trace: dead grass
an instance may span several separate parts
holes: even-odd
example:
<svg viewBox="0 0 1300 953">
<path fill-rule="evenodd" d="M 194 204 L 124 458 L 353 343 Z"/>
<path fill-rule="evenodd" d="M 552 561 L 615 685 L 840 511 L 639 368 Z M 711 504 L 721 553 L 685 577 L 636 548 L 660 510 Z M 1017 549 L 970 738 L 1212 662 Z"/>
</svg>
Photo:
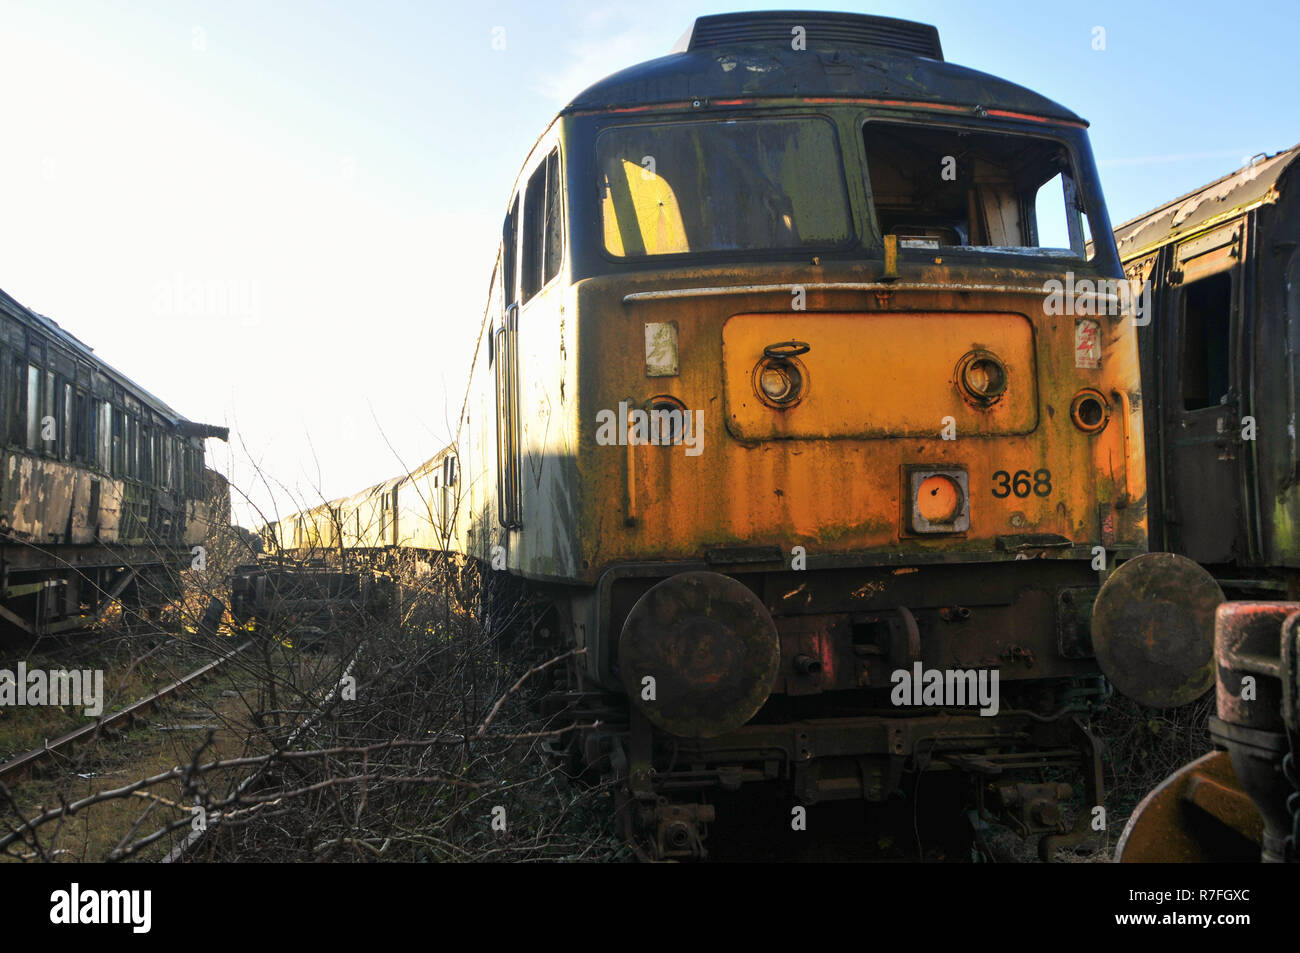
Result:
<svg viewBox="0 0 1300 953">
<path fill-rule="evenodd" d="M 202 738 L 205 759 L 232 758 L 246 753 L 250 734 L 246 707 L 241 703 L 238 679 L 220 675 L 170 697 L 169 703 L 150 717 L 149 721 L 120 734 L 85 746 L 72 757 L 50 764 L 41 775 L 14 785 L 12 813 L 29 819 L 49 809 L 188 763 Z M 190 810 L 179 802 L 178 784 L 129 797 L 96 803 L 41 829 L 41 847 L 48 859 L 58 862 L 103 861 L 141 821 L 156 824 L 188 816 Z M 165 839 L 141 850 L 141 860 L 158 860 L 170 847 Z M 37 859 L 36 851 L 18 849 L 0 860 Z M 205 725 L 199 730 L 181 726 Z"/>
</svg>

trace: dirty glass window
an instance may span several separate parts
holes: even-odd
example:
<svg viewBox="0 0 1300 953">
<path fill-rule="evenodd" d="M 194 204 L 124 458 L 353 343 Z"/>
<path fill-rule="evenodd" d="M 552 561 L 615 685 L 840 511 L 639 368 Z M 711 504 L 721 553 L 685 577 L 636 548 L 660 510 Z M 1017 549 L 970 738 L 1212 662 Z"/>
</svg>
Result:
<svg viewBox="0 0 1300 953">
<path fill-rule="evenodd" d="M 516 299 L 516 279 L 518 246 L 517 237 L 519 206 L 519 196 L 516 195 L 503 227 L 503 280 L 505 304 L 512 304 Z"/>
<path fill-rule="evenodd" d="M 42 435 L 43 448 L 48 453 L 56 453 L 57 446 L 56 380 L 53 371 L 45 371 L 45 377 L 44 396 L 40 424 Z M 46 427 L 46 418 L 56 425 L 50 428 Z M 48 440 L 43 437 L 47 433 L 53 434 Z"/>
<path fill-rule="evenodd" d="M 639 257 L 681 253 L 786 249 L 835 246 L 847 242 L 853 234 L 838 145 L 832 125 L 824 119 L 810 118 L 694 122 L 627 126 L 606 130 L 596 142 L 605 250 L 618 257 Z"/>
<path fill-rule="evenodd" d="M 552 151 L 547 160 L 547 194 L 546 205 L 544 270 L 543 285 L 558 274 L 563 249 L 562 244 L 562 225 L 560 167 L 558 151 Z"/>
<path fill-rule="evenodd" d="M 35 365 L 28 364 L 27 368 L 26 421 L 26 447 L 34 450 L 40 448 L 41 421 L 41 369 Z"/>
<path fill-rule="evenodd" d="M 127 415 L 126 420 L 127 446 L 126 452 L 127 462 L 127 472 L 130 477 L 139 478 L 139 425 L 137 419 L 131 415 Z"/>
<path fill-rule="evenodd" d="M 122 411 L 114 409 L 112 413 L 112 452 L 113 474 L 118 477 L 125 475 L 124 436 L 124 423 Z"/>
<path fill-rule="evenodd" d="M 85 464 L 89 462 L 89 433 L 87 399 L 85 394 L 78 388 L 75 393 L 75 407 L 73 416 L 74 438 L 74 458 L 77 462 Z"/>
<path fill-rule="evenodd" d="M 524 200 L 524 233 L 521 274 L 521 299 L 527 302 L 542 286 L 542 250 L 543 214 L 545 199 L 545 163 L 534 172 L 528 183 Z"/>
<path fill-rule="evenodd" d="M 60 434 L 60 453 L 63 459 L 70 460 L 75 456 L 75 443 L 73 391 L 71 384 L 62 382 L 61 413 L 62 426 Z"/>
<path fill-rule="evenodd" d="M 524 199 L 524 236 L 521 273 L 522 283 L 522 300 L 527 301 L 558 273 L 562 250 L 558 151 L 553 150 L 534 172 L 528 182 Z"/>
<path fill-rule="evenodd" d="M 106 473 L 110 473 L 112 438 L 112 407 L 107 401 L 97 401 L 96 416 L 96 461 L 99 468 Z"/>
<path fill-rule="evenodd" d="M 24 438 L 23 398 L 25 385 L 26 364 L 23 358 L 15 356 L 12 363 L 12 368 L 9 415 L 9 431 L 8 438 L 11 443 L 17 444 L 22 442 Z"/>
<path fill-rule="evenodd" d="M 1055 140 L 1017 134 L 969 131 L 964 128 L 870 121 L 863 126 L 870 186 L 880 233 L 898 236 L 900 247 L 935 248 L 942 246 L 966 246 L 1020 249 L 1053 249 L 1084 257 L 1087 237 L 1086 217 L 1067 149 Z"/>
</svg>

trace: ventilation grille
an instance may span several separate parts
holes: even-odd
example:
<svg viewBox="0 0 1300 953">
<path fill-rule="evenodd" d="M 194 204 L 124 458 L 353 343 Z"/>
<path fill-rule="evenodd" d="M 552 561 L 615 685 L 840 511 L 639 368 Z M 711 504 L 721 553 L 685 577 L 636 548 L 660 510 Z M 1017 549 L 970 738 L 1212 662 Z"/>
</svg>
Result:
<svg viewBox="0 0 1300 953">
<path fill-rule="evenodd" d="M 713 15 L 698 18 L 677 50 L 694 50 L 743 44 L 780 44 L 789 50 L 796 25 L 805 28 L 807 47 L 867 47 L 892 50 L 939 60 L 943 59 L 938 32 L 935 26 L 897 19 L 865 15 L 804 12 L 761 12 Z"/>
</svg>

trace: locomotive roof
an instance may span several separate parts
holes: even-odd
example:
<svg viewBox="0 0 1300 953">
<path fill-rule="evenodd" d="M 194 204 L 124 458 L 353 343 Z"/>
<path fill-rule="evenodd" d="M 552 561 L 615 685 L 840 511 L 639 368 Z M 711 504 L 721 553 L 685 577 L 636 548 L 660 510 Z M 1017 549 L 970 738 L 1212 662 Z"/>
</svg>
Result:
<svg viewBox="0 0 1300 953">
<path fill-rule="evenodd" d="M 843 97 L 895 99 L 976 106 L 1081 123 L 1080 117 L 1064 107 L 1028 89 L 990 75 L 943 61 L 937 32 L 933 26 L 888 18 L 851 14 L 803 12 L 763 12 L 700 17 L 672 54 L 619 71 L 581 92 L 562 113 L 701 100 L 778 97 Z M 792 49 L 792 29 L 803 27 L 806 50 Z"/>
<path fill-rule="evenodd" d="M 228 429 L 195 423 L 182 416 L 163 401 L 105 362 L 93 352 L 91 347 L 69 332 L 52 319 L 23 305 L 0 288 L 0 311 L 21 323 L 35 327 L 128 391 L 135 397 L 172 423 L 179 426 L 190 436 L 214 436 L 227 440 Z"/>
<path fill-rule="evenodd" d="M 1171 200 L 1153 210 L 1119 225 L 1114 231 L 1121 259 L 1128 260 L 1184 235 L 1192 233 L 1220 219 L 1232 217 L 1254 206 L 1271 200 L 1282 176 L 1300 157 L 1300 144 L 1289 149 L 1262 158 L 1186 194 Z"/>
</svg>

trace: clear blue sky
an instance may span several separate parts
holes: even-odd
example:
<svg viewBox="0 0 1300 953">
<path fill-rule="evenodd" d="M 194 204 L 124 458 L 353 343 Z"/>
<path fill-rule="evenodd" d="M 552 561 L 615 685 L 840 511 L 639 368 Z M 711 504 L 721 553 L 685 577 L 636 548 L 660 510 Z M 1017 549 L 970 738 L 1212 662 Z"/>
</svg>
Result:
<svg viewBox="0 0 1300 953">
<path fill-rule="evenodd" d="M 527 151 L 557 110 L 582 88 L 619 68 L 666 53 L 696 15 L 765 6 L 724 0 L 591 3 L 252 2 L 20 3 L 0 2 L 0 287 L 64 325 L 188 417 L 235 427 L 233 446 L 216 463 L 250 488 L 254 461 L 306 500 L 343 495 L 427 458 L 446 440 L 463 390 L 508 189 Z M 1052 4 L 930 1 L 811 6 L 897 16 L 936 24 L 949 60 L 1014 80 L 1064 104 L 1089 120 L 1113 221 L 1119 222 L 1231 170 L 1253 153 L 1278 151 L 1300 141 L 1300 110 L 1294 93 L 1296 2 Z M 1097 26 L 1105 28 L 1105 50 L 1093 49 Z M 504 29 L 504 50 L 492 49 L 495 28 Z M 195 287 L 201 304 L 178 304 Z"/>
</svg>

